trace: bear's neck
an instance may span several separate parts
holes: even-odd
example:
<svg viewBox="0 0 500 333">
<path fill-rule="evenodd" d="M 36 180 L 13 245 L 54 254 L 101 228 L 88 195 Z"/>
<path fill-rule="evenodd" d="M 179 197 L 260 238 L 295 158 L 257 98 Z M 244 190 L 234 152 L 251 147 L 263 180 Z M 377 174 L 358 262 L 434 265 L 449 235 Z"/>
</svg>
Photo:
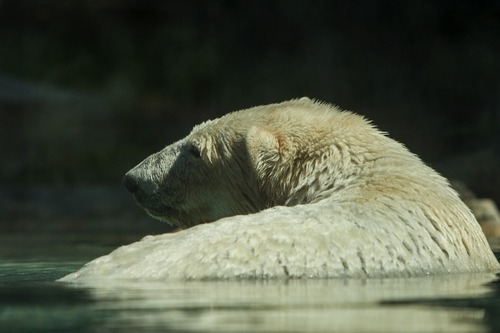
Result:
<svg viewBox="0 0 500 333">
<path fill-rule="evenodd" d="M 333 193 L 343 191 L 353 186 L 359 178 L 361 170 L 361 163 L 336 147 L 329 149 L 324 149 L 323 152 L 318 151 L 314 156 L 304 150 L 304 153 L 299 152 L 295 154 L 294 158 L 289 162 L 285 159 L 281 162 L 266 170 L 264 177 L 261 178 L 262 182 L 261 191 L 262 195 L 265 199 L 265 208 L 276 206 L 291 206 L 316 202 L 326 198 L 332 197 Z"/>
<path fill-rule="evenodd" d="M 326 198 L 331 198 L 336 194 L 342 193 L 352 188 L 358 181 L 361 170 L 360 166 L 351 162 L 347 161 L 346 156 L 342 156 L 334 151 L 330 157 L 325 156 L 317 160 L 309 161 L 295 166 L 295 171 L 291 173 L 299 176 L 295 179 L 292 177 L 289 182 L 290 186 L 284 204 L 290 206 L 317 202 Z M 324 162 L 333 159 L 341 163 L 334 165 L 330 165 Z"/>
<path fill-rule="evenodd" d="M 411 179 L 415 177 L 411 165 L 423 164 L 412 154 L 403 149 L 407 154 L 401 154 L 401 147 L 388 145 L 385 150 L 371 149 L 369 144 L 362 147 L 354 145 L 349 146 L 338 143 L 331 146 L 316 150 L 313 156 L 309 153 L 297 154 L 291 163 L 284 163 L 277 166 L 271 173 L 279 176 L 269 177 L 269 184 L 267 188 L 268 206 L 281 205 L 290 206 L 313 203 L 326 199 L 334 201 L 355 200 L 362 196 L 362 192 L 369 191 L 378 191 L 380 187 L 380 182 L 385 183 L 388 178 L 399 177 Z M 305 153 L 311 149 L 304 149 Z"/>
</svg>

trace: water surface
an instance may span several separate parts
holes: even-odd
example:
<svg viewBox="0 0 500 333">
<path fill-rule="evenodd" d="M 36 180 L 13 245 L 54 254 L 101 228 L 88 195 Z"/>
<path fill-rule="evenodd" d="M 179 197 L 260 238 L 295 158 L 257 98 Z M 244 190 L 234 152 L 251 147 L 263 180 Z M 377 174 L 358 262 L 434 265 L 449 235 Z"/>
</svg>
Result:
<svg viewBox="0 0 500 333">
<path fill-rule="evenodd" d="M 493 332 L 500 328 L 500 289 L 495 274 L 466 274 L 397 279 L 341 280 L 203 281 L 170 282 L 158 281 L 116 281 L 87 285 L 71 285 L 53 281 L 77 269 L 87 261 L 114 248 L 116 244 L 74 239 L 64 241 L 19 239 L 11 236 L 10 241 L 3 242 L 0 266 L 0 326 L 4 332 L 247 332 Z M 12 252 L 23 243 L 24 253 Z"/>
</svg>

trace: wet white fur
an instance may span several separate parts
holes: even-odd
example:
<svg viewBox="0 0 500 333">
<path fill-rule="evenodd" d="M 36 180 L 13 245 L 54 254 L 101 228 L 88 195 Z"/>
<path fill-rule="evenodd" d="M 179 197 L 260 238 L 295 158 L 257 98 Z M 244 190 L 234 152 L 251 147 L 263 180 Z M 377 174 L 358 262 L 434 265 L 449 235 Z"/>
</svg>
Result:
<svg viewBox="0 0 500 333">
<path fill-rule="evenodd" d="M 207 181 L 187 180 L 179 173 L 179 184 L 169 185 L 166 198 L 155 197 L 183 211 L 182 215 L 171 217 L 170 223 L 186 226 L 207 222 L 177 233 L 146 237 L 140 241 L 117 250 L 88 264 L 78 272 L 68 275 L 63 281 L 85 281 L 109 278 L 168 279 L 235 278 L 287 278 L 388 277 L 460 272 L 497 271 L 499 266 L 475 218 L 444 179 L 403 146 L 385 135 L 360 116 L 340 110 L 333 106 L 304 98 L 235 112 L 195 127 L 189 136 L 158 153 L 164 160 L 163 164 L 144 162 L 130 172 L 149 180 L 149 189 L 154 192 L 188 143 L 200 149 L 204 163 L 200 172 Z M 155 216 L 168 221 L 170 216 Z"/>
</svg>

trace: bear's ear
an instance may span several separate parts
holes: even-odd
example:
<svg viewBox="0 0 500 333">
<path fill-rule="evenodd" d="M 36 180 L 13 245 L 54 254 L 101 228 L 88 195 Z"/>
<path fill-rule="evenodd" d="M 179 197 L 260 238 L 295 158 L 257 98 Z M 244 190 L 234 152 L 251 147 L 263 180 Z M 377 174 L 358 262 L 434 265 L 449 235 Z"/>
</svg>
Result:
<svg viewBox="0 0 500 333">
<path fill-rule="evenodd" d="M 249 129 L 249 130 L 246 136 L 246 145 L 251 161 L 257 166 L 271 162 L 271 163 L 275 164 L 289 153 L 290 149 L 288 141 L 286 137 L 278 133 L 275 133 L 267 129 L 254 126 Z"/>
</svg>

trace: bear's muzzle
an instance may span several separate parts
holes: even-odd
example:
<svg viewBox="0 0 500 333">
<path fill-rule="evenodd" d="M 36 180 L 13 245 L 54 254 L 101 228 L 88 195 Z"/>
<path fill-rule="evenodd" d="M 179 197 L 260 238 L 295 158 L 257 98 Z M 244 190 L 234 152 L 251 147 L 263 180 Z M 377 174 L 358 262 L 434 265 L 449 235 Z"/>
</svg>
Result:
<svg viewBox="0 0 500 333">
<path fill-rule="evenodd" d="M 139 188 L 139 184 L 136 178 L 128 173 L 122 178 L 122 184 L 131 194 L 135 194 L 138 190 Z"/>
</svg>

